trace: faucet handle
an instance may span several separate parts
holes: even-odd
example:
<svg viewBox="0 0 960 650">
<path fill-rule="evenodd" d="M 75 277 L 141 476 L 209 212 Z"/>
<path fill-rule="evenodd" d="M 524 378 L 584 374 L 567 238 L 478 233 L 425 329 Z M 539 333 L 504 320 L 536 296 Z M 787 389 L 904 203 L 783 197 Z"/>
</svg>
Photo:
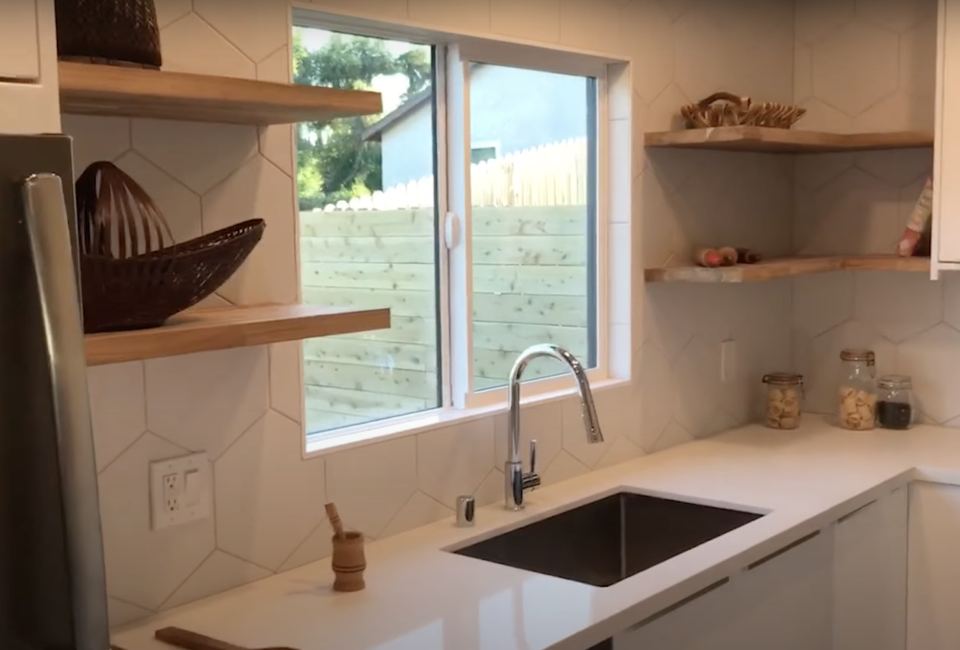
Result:
<svg viewBox="0 0 960 650">
<path fill-rule="evenodd" d="M 523 490 L 533 490 L 541 485 L 541 478 L 536 472 L 537 457 L 536 450 L 536 440 L 532 440 L 530 446 L 530 469 L 529 473 L 523 475 L 522 482 Z"/>
</svg>

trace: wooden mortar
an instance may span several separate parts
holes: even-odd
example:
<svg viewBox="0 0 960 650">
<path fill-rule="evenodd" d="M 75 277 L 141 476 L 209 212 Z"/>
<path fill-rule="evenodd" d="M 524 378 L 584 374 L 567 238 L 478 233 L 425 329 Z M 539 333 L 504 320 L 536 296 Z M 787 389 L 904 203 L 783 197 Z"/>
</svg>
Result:
<svg viewBox="0 0 960 650">
<path fill-rule="evenodd" d="M 335 535 L 332 538 L 333 547 L 332 568 L 335 574 L 333 589 L 340 592 L 352 592 L 362 590 L 366 587 L 363 574 L 366 567 L 366 563 L 364 551 L 364 539 L 362 533 L 350 531 L 344 533 L 343 536 Z"/>
</svg>

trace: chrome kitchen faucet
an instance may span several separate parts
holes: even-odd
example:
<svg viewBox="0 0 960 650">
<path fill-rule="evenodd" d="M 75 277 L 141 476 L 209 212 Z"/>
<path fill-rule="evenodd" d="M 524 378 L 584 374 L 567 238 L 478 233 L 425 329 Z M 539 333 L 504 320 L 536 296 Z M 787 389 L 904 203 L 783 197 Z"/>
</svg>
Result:
<svg viewBox="0 0 960 650">
<path fill-rule="evenodd" d="M 542 357 L 554 358 L 564 363 L 575 377 L 580 398 L 583 419 L 587 441 L 592 444 L 603 442 L 603 436 L 600 429 L 591 389 L 583 366 L 571 353 L 560 347 L 549 344 L 541 344 L 528 347 L 517 359 L 510 373 L 508 388 L 508 405 L 509 411 L 507 432 L 508 440 L 508 456 L 504 466 L 505 484 L 505 509 L 516 511 L 523 509 L 523 492 L 534 489 L 540 485 L 541 480 L 536 471 L 536 440 L 531 440 L 530 453 L 530 472 L 525 474 L 520 456 L 520 380 L 525 369 L 532 360 Z"/>
</svg>

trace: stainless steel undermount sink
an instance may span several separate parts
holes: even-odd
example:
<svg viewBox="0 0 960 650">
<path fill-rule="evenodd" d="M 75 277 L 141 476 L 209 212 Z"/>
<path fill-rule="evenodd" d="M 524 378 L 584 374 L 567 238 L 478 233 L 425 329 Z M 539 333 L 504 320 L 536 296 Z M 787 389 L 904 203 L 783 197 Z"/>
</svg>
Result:
<svg viewBox="0 0 960 650">
<path fill-rule="evenodd" d="M 626 492 L 619 492 L 454 551 L 456 554 L 601 587 L 612 585 L 759 518 L 760 514 Z"/>
</svg>

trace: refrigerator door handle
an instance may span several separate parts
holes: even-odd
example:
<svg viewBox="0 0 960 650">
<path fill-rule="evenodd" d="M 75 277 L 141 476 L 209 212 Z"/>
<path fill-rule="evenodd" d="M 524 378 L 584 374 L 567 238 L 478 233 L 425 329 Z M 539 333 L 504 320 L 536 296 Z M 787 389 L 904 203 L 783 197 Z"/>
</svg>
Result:
<svg viewBox="0 0 960 650">
<path fill-rule="evenodd" d="M 24 179 L 22 187 L 25 224 L 31 251 L 39 294 L 51 383 L 50 387 L 58 436 L 58 452 L 70 579 L 76 650 L 106 650 L 110 647 L 106 595 L 105 573 L 92 428 L 86 381 L 86 358 L 77 280 L 61 178 L 54 174 L 37 174 Z"/>
</svg>

